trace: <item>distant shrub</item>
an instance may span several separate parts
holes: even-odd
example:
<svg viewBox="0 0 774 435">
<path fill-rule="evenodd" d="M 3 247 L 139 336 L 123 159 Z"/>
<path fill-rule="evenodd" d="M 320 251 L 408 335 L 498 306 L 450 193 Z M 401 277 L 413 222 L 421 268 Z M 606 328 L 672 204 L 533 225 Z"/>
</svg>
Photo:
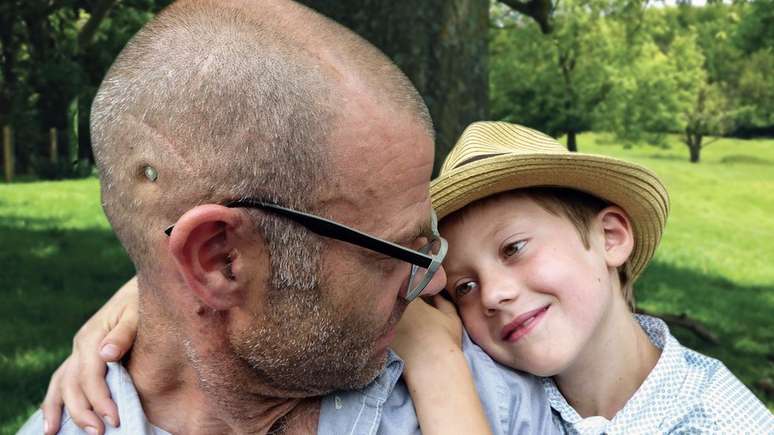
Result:
<svg viewBox="0 0 774 435">
<path fill-rule="evenodd" d="M 729 155 L 721 158 L 720 161 L 722 163 L 727 163 L 731 164 L 736 163 L 750 164 L 763 165 L 770 165 L 774 164 L 774 162 L 756 156 L 748 155 Z"/>
</svg>

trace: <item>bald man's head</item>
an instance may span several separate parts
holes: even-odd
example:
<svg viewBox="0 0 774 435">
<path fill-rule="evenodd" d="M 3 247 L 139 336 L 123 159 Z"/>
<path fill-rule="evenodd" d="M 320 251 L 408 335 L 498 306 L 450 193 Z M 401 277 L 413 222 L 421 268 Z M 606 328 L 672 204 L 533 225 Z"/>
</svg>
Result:
<svg viewBox="0 0 774 435">
<path fill-rule="evenodd" d="M 314 209 L 320 192 L 328 188 L 326 175 L 331 167 L 328 137 L 345 114 L 338 110 L 353 93 L 369 94 L 374 101 L 414 117 L 432 131 L 426 108 L 406 77 L 375 48 L 348 30 L 302 6 L 288 1 L 179 1 L 160 13 L 128 43 L 106 76 L 93 103 L 91 123 L 93 148 L 100 171 L 104 211 L 141 274 L 155 263 L 154 241 L 163 236 L 162 230 L 190 208 L 201 203 L 221 203 L 241 197 L 257 197 L 300 209 Z M 304 233 L 295 231 L 269 217 L 256 218 L 272 253 L 272 272 L 278 284 L 294 281 L 287 270 L 298 245 L 311 246 Z"/>
</svg>

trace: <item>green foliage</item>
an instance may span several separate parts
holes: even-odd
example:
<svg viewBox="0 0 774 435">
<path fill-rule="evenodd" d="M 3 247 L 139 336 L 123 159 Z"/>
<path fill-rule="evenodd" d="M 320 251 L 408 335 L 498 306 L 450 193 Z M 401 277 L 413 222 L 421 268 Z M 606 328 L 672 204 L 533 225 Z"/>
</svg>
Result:
<svg viewBox="0 0 774 435">
<path fill-rule="evenodd" d="M 596 128 L 614 132 L 618 139 L 626 144 L 636 143 L 646 138 L 660 141 L 659 136 L 666 132 L 683 130 L 686 122 L 686 114 L 692 106 L 698 84 L 703 80 L 703 57 L 696 47 L 694 35 L 677 37 L 669 46 L 669 52 L 665 52 L 650 40 L 643 41 L 637 56 L 622 61 L 609 69 L 609 79 L 612 83 L 610 93 L 597 109 Z"/>
<path fill-rule="evenodd" d="M 753 0 L 747 4 L 743 4 L 744 12 L 734 36 L 734 43 L 746 53 L 750 54 L 762 49 L 769 49 L 774 48 L 774 0 Z"/>
<path fill-rule="evenodd" d="M 651 13 L 642 2 L 622 0 L 572 0 L 559 3 L 553 16 L 554 30 L 550 35 L 543 35 L 534 24 L 503 12 L 501 7 L 493 7 L 496 27 L 491 33 L 490 49 L 491 57 L 490 89 L 492 113 L 495 118 L 526 124 L 555 135 L 572 131 L 578 132 L 590 129 L 612 131 L 625 144 L 637 143 L 646 137 L 655 141 L 666 132 L 683 131 L 688 123 L 688 116 L 696 104 L 698 91 L 708 77 L 704 70 L 705 58 L 697 41 L 699 35 L 694 31 L 674 32 L 662 12 Z"/>
<path fill-rule="evenodd" d="M 704 59 L 704 78 L 695 92 L 694 104 L 688 114 L 696 119 L 691 113 L 704 113 L 703 117 L 713 120 L 708 128 L 693 126 L 693 130 L 714 134 L 723 133 L 774 132 L 774 120 L 771 116 L 774 111 L 774 99 L 772 95 L 774 68 L 772 53 L 774 39 L 770 38 L 771 30 L 760 26 L 773 19 L 770 0 L 731 4 L 715 3 L 700 8 L 683 6 L 675 8 L 654 9 L 649 11 L 653 24 L 651 34 L 665 51 L 671 43 L 681 35 L 693 34 Z M 700 108 L 700 96 L 709 102 L 704 108 Z"/>
<path fill-rule="evenodd" d="M 38 169 L 37 158 L 48 153 L 48 129 L 54 127 L 61 131 L 60 142 L 61 157 L 67 156 L 68 160 L 87 160 L 90 156 L 88 136 L 80 139 L 76 131 L 88 132 L 89 104 L 105 72 L 128 39 L 158 10 L 171 1 L 131 0 L 118 2 L 107 0 L 92 1 L 67 0 L 58 2 L 3 2 L 0 6 L 0 43 L 3 59 L 0 75 L 0 124 L 10 124 L 14 129 L 18 169 L 25 173 Z M 84 39 L 96 10 L 105 5 L 109 7 L 107 16 L 94 20 L 98 27 L 92 38 Z M 70 115 L 78 112 L 81 114 L 74 126 Z M 77 111 L 69 109 L 73 101 L 81 104 Z M 67 171 L 56 171 L 60 176 Z M 80 40 L 97 43 L 79 43 Z"/>
<path fill-rule="evenodd" d="M 559 3 L 553 15 L 553 32 L 545 36 L 535 23 L 512 13 L 497 3 L 492 8 L 495 26 L 490 32 L 490 102 L 493 118 L 521 123 L 555 135 L 570 131 L 580 132 L 591 128 L 596 107 L 604 100 L 611 87 L 608 61 L 624 50 L 625 41 L 605 36 L 614 33 L 625 36 L 624 30 L 605 17 L 623 13 L 630 5 L 627 1 L 572 0 Z"/>
<path fill-rule="evenodd" d="M 612 132 L 625 146 L 643 142 L 662 144 L 666 133 L 680 132 L 689 146 L 692 161 L 698 161 L 706 136 L 740 132 L 774 132 L 774 49 L 760 24 L 769 22 L 772 12 L 760 10 L 772 1 L 731 4 L 715 3 L 702 7 L 645 7 L 642 2 L 622 0 L 571 0 L 557 3 L 552 18 L 554 32 L 544 35 L 533 22 L 496 3 L 492 7 L 494 28 L 490 33 L 490 97 L 493 118 L 525 124 L 554 135 L 591 129 Z M 750 28 L 760 29 L 762 36 L 752 38 Z"/>
<path fill-rule="evenodd" d="M 744 63 L 742 70 L 739 76 L 735 94 L 739 110 L 737 118 L 740 125 L 755 128 L 767 128 L 771 129 L 774 124 L 774 46 L 759 50 L 751 54 Z"/>
<path fill-rule="evenodd" d="M 553 48 L 538 30 L 536 25 L 522 19 L 506 27 L 493 29 L 490 34 L 490 111 L 493 118 L 527 125 L 555 135 L 564 131 L 562 123 L 557 114 L 561 113 L 565 90 L 557 84 L 561 82 L 561 75 L 556 63 Z"/>
</svg>

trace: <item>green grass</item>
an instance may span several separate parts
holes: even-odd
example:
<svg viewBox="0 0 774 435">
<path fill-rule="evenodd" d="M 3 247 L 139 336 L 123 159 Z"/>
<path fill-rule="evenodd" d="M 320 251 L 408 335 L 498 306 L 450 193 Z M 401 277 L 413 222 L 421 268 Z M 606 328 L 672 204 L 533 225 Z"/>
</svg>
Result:
<svg viewBox="0 0 774 435">
<path fill-rule="evenodd" d="M 99 188 L 95 178 L 77 181 L 24 183 L 8 185 L 0 184 L 0 293 L 0 391 L 0 433 L 14 433 L 34 410 L 42 399 L 47 380 L 60 361 L 69 353 L 72 336 L 79 327 L 133 271 L 132 265 L 111 231 L 99 205 Z"/>
<path fill-rule="evenodd" d="M 586 134 L 579 136 L 579 150 L 617 156 L 647 165 L 662 177 L 670 190 L 672 208 L 664 238 L 655 258 L 636 288 L 639 305 L 651 312 L 673 314 L 687 313 L 719 336 L 720 344 L 707 344 L 686 330 L 676 327 L 672 331 L 684 344 L 721 360 L 774 410 L 774 399 L 755 386 L 763 378 L 774 378 L 774 224 L 774 140 L 721 140 L 707 147 L 699 164 L 689 164 L 687 150 L 674 140 L 668 149 L 645 146 L 623 149 L 601 134 Z M 59 361 L 69 352 L 71 338 L 79 326 L 133 273 L 131 264 L 109 228 L 99 206 L 99 191 L 96 179 L 0 185 L 0 312 L 0 433 L 14 433 L 42 399 L 47 380 Z"/>
</svg>

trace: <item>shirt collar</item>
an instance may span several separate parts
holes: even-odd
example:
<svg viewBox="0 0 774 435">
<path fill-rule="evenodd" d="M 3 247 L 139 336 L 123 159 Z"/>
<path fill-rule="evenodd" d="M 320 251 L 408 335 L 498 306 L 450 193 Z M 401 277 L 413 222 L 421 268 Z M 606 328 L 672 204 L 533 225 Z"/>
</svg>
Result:
<svg viewBox="0 0 774 435">
<path fill-rule="evenodd" d="M 382 403 L 387 400 L 401 376 L 404 368 L 404 363 L 396 353 L 390 349 L 388 349 L 387 361 L 384 368 L 377 378 L 368 385 L 360 390 L 361 393 L 379 401 Z"/>
<path fill-rule="evenodd" d="M 374 433 L 379 424 L 382 414 L 381 410 L 392 393 L 403 372 L 404 363 L 393 351 L 389 349 L 386 363 L 380 374 L 370 383 L 361 389 L 337 391 L 322 397 L 318 428 L 318 434 L 369 434 Z"/>
<path fill-rule="evenodd" d="M 671 334 L 665 322 L 658 318 L 642 315 L 634 315 L 636 319 L 653 344 L 659 348 L 662 352 L 655 366 L 625 406 L 619 411 L 611 422 L 612 425 L 621 420 L 626 420 L 632 416 L 642 415 L 644 410 L 648 408 L 655 421 L 655 428 L 668 414 L 668 406 L 653 406 L 657 404 L 674 403 L 681 388 L 682 382 L 686 379 L 688 368 L 682 354 L 682 347 Z M 541 378 L 551 406 L 559 415 L 564 424 L 575 425 L 584 420 L 566 400 L 558 389 L 552 378 Z"/>
</svg>

